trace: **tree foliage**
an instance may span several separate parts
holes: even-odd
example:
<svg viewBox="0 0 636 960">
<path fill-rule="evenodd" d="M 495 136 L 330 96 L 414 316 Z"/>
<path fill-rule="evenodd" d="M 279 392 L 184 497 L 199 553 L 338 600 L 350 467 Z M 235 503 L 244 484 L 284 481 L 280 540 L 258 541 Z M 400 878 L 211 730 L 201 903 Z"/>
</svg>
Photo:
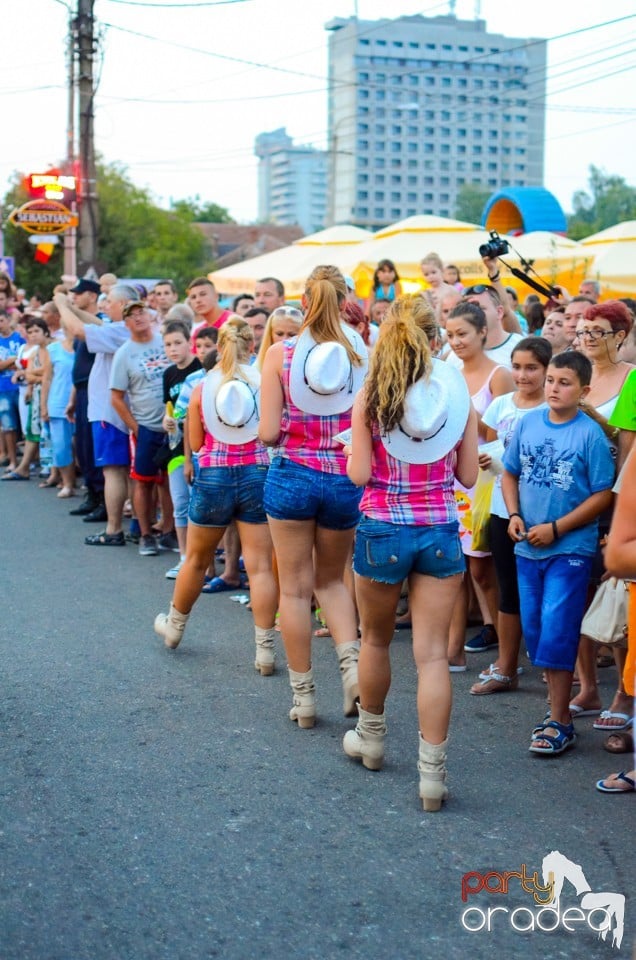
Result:
<svg viewBox="0 0 636 960">
<path fill-rule="evenodd" d="M 455 214 L 456 219 L 480 225 L 483 211 L 487 202 L 491 195 L 492 191 L 477 184 L 472 184 L 464 183 L 458 192 Z"/>
<path fill-rule="evenodd" d="M 206 259 L 205 239 L 194 223 L 211 219 L 215 222 L 231 222 L 228 211 L 212 202 L 202 203 L 198 197 L 173 203 L 169 211 L 156 205 L 149 191 L 132 184 L 123 165 L 99 162 L 97 173 L 97 186 L 99 213 L 98 269 L 115 273 L 120 276 L 173 279 L 181 291 L 195 275 L 209 272 L 214 265 Z M 16 283 L 29 291 L 37 289 L 48 295 L 63 273 L 63 234 L 48 264 L 39 264 L 34 261 L 35 249 L 24 230 L 7 224 L 5 228 L 6 253 L 16 257 Z M 23 174 L 16 174 L 2 205 L 4 217 L 29 199 L 22 185 Z"/>
<path fill-rule="evenodd" d="M 589 191 L 577 191 L 573 197 L 573 213 L 568 219 L 568 235 L 573 239 L 581 239 L 624 221 L 636 218 L 636 187 L 630 186 L 623 177 L 608 174 L 603 170 L 592 165 L 589 169 Z"/>
</svg>

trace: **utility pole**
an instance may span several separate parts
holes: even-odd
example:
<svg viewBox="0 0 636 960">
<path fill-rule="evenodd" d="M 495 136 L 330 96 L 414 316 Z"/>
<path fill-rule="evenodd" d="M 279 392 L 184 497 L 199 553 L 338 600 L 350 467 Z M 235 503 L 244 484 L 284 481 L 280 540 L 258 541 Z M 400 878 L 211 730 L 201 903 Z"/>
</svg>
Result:
<svg viewBox="0 0 636 960">
<path fill-rule="evenodd" d="M 79 241 L 78 274 L 82 276 L 96 269 L 98 234 L 98 211 L 96 185 L 96 172 L 94 142 L 94 85 L 93 66 L 95 51 L 93 0 L 77 0 L 76 30 L 78 51 L 79 121 L 78 132 L 80 167 Z"/>
<path fill-rule="evenodd" d="M 75 74 L 76 52 L 76 40 L 75 21 L 69 8 L 68 39 L 67 43 L 68 71 L 68 94 L 67 129 L 66 173 L 70 175 L 76 175 L 75 161 L 76 157 L 75 140 Z M 75 226 L 64 233 L 64 275 L 73 276 L 77 275 L 76 253 L 77 232 Z M 73 213 L 77 210 L 76 200 L 73 205 Z"/>
</svg>

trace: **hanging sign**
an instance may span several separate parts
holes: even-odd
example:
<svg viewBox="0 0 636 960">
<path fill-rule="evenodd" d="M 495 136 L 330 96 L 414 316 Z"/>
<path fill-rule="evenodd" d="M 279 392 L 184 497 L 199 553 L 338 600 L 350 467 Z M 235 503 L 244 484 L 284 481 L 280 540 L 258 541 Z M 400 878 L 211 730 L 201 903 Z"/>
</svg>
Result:
<svg viewBox="0 0 636 960">
<path fill-rule="evenodd" d="M 11 223 L 22 228 L 26 231 L 33 234 L 59 234 L 72 227 L 76 227 L 79 222 L 77 215 L 59 202 L 50 200 L 34 200 L 26 203 L 12 212 L 8 218 Z"/>
</svg>

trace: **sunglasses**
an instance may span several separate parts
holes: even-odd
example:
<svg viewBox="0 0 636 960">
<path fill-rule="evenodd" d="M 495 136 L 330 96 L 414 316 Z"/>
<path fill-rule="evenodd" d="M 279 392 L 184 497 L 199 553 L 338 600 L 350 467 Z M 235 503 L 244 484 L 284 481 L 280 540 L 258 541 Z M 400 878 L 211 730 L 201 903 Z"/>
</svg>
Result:
<svg viewBox="0 0 636 960">
<path fill-rule="evenodd" d="M 485 293 L 491 294 L 492 299 L 500 300 L 497 293 L 492 286 L 481 284 L 477 284 L 464 289 L 462 296 L 463 300 L 469 296 L 479 295 Z"/>
</svg>

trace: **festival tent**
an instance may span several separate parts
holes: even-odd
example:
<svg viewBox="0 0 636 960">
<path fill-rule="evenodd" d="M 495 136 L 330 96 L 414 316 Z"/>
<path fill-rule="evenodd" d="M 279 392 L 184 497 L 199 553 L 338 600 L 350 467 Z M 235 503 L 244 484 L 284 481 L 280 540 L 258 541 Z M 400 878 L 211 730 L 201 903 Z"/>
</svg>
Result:
<svg viewBox="0 0 636 960">
<path fill-rule="evenodd" d="M 307 236 L 282 249 L 247 260 L 207 274 L 222 295 L 236 295 L 243 292 L 254 292 L 255 282 L 262 277 L 275 277 L 284 283 L 287 299 L 296 299 L 302 295 L 307 277 L 316 266 L 322 264 L 332 264 L 339 267 L 345 274 L 349 274 L 358 261 L 356 249 L 373 235 L 368 231 L 352 225 L 338 225 Z"/>
<path fill-rule="evenodd" d="M 429 252 L 436 252 L 444 262 L 458 266 L 464 286 L 485 281 L 484 267 L 478 248 L 489 240 L 489 234 L 475 225 L 465 222 L 430 216 L 416 216 L 396 223 L 375 234 L 370 240 L 356 250 L 360 260 L 353 273 L 358 295 L 369 296 L 374 271 L 379 260 L 386 258 L 394 261 L 405 293 L 425 287 L 420 268 L 421 259 Z M 584 262 L 581 257 L 579 244 L 561 235 L 542 231 L 536 231 L 517 237 L 502 237 L 511 242 L 522 258 L 531 261 L 535 271 L 547 285 L 559 284 L 576 291 L 584 272 Z M 523 297 L 532 290 L 527 284 L 513 277 L 502 263 L 501 272 L 504 283 L 515 287 Z M 504 258 L 509 265 L 521 269 L 520 258 L 512 250 Z"/>
<path fill-rule="evenodd" d="M 601 283 L 601 298 L 636 297 L 636 220 L 623 222 L 584 239 L 580 244 L 581 252 L 585 261 L 585 277 L 597 280 Z"/>
</svg>

